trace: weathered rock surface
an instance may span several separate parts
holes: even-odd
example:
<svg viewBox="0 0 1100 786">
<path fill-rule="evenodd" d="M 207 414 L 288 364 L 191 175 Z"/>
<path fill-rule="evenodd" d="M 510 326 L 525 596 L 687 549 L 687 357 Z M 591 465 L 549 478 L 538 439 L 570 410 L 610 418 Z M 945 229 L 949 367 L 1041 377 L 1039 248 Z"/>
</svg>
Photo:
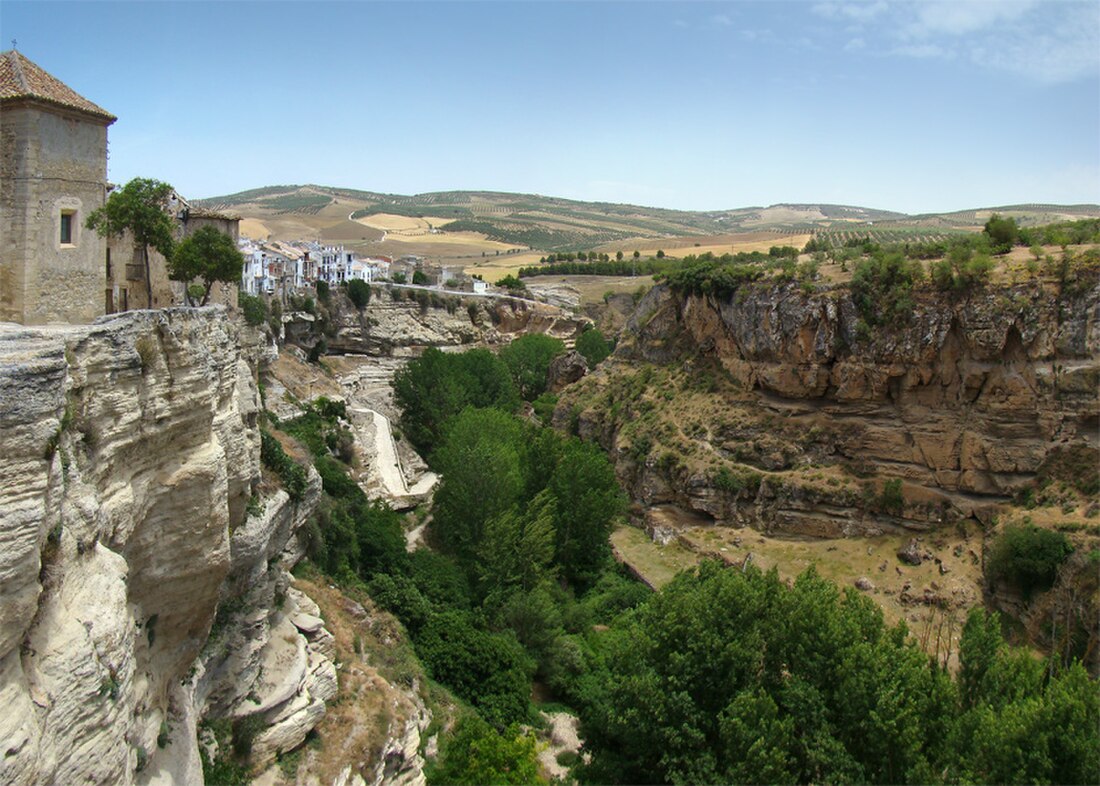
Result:
<svg viewBox="0 0 1100 786">
<path fill-rule="evenodd" d="M 438 347 L 506 343 L 517 333 L 540 332 L 564 339 L 573 338 L 590 319 L 578 317 L 555 306 L 516 298 L 459 297 L 422 290 L 391 288 L 376 284 L 370 303 L 360 312 L 341 292 L 334 292 L 328 309 L 329 324 L 319 326 L 308 313 L 300 322 L 288 321 L 286 328 L 287 339 L 308 348 L 317 340 L 317 330 L 327 327 L 327 352 L 334 354 L 363 354 L 380 357 L 414 354 L 429 346 Z"/>
<path fill-rule="evenodd" d="M 17 784 L 94 783 L 195 783 L 202 780 L 194 728 L 204 713 L 241 713 L 241 703 L 261 677 L 251 672 L 278 633 L 302 641 L 306 661 L 266 710 L 274 748 L 297 736 L 305 722 L 295 712 L 312 711 L 336 686 L 331 660 L 324 661 L 323 628 L 305 635 L 286 621 L 300 610 L 292 601 L 280 609 L 275 595 L 290 582 L 286 570 L 300 553 L 294 535 L 320 490 L 314 473 L 307 499 L 295 505 L 280 491 L 260 492 L 258 400 L 254 366 L 265 350 L 257 335 L 239 329 L 220 308 L 128 312 L 87 325 L 34 328 L 0 324 L 0 694 L 5 711 L 0 718 L 0 782 Z M 249 500 L 257 493 L 264 505 L 260 516 L 248 516 Z M 273 730 L 292 725 L 281 737 Z"/>
<path fill-rule="evenodd" d="M 1045 282 L 979 289 L 960 299 L 922 290 L 908 323 L 877 327 L 868 337 L 846 288 L 807 294 L 795 286 L 748 286 L 729 299 L 675 294 L 662 285 L 651 290 L 628 321 L 612 359 L 563 394 L 554 424 L 600 442 L 615 457 L 619 474 L 639 503 L 670 503 L 705 514 L 717 522 L 820 537 L 871 535 L 895 528 L 929 529 L 948 519 L 973 516 L 987 523 L 999 504 L 1033 481 L 1037 470 L 1051 451 L 1080 443 L 1096 450 L 1100 433 L 1100 290 L 1095 272 L 1084 271 L 1072 288 Z M 654 364 L 719 388 L 705 422 L 671 424 L 680 435 L 651 435 L 654 446 L 641 452 L 631 422 L 671 406 L 651 391 L 643 402 L 629 380 L 639 364 Z M 845 467 L 843 476 L 809 482 L 812 467 Z M 900 480 L 900 502 L 884 503 L 884 478 Z M 714 465 L 727 462 L 737 470 L 721 478 Z"/>
<path fill-rule="evenodd" d="M 588 371 L 588 365 L 586 359 L 577 350 L 570 350 L 551 360 L 548 372 L 548 390 L 552 393 L 558 393 L 569 385 L 581 379 Z"/>
</svg>

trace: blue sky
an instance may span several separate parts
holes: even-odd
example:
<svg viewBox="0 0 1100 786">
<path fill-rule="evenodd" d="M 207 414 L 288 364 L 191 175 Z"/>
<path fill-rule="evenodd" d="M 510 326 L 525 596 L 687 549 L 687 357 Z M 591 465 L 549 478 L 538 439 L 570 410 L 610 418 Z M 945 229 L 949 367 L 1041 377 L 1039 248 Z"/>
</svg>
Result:
<svg viewBox="0 0 1100 786">
<path fill-rule="evenodd" d="M 89 98 L 120 117 L 110 131 L 110 179 L 119 183 L 140 175 L 167 180 L 188 197 L 206 197 L 269 184 L 316 183 L 406 194 L 453 189 L 500 190 L 688 209 L 722 209 L 782 202 L 826 202 L 925 212 L 1025 202 L 1100 202 L 1100 3 L 1060 1 L 934 2 L 401 2 L 3 2 L 0 6 L 0 38 Z"/>
</svg>

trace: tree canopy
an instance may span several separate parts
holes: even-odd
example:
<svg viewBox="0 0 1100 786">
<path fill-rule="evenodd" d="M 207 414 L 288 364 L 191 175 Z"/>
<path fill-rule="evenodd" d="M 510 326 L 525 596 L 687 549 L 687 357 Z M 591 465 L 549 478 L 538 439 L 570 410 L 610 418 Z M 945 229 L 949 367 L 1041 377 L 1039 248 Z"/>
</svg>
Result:
<svg viewBox="0 0 1100 786">
<path fill-rule="evenodd" d="M 199 305 L 206 305 L 214 282 L 234 283 L 239 282 L 244 261 L 242 255 L 231 237 L 212 226 L 206 225 L 198 228 L 194 234 L 181 241 L 168 261 L 169 278 L 186 283 L 199 279 L 202 283 L 203 294 Z M 191 294 L 188 289 L 187 298 L 189 305 L 193 305 Z"/>
<path fill-rule="evenodd" d="M 95 230 L 102 237 L 120 237 L 128 230 L 142 250 L 147 293 L 148 307 L 153 307 L 149 255 L 150 247 L 155 249 L 167 259 L 171 259 L 174 248 L 174 226 L 172 217 L 167 211 L 169 198 L 173 192 L 172 185 L 154 179 L 134 178 L 121 188 L 111 192 L 104 205 L 91 212 L 85 222 L 86 228 Z"/>
<path fill-rule="evenodd" d="M 927 658 L 902 627 L 888 628 L 874 603 L 851 589 L 842 595 L 833 584 L 808 571 L 787 588 L 774 571 L 736 570 L 711 562 L 674 580 L 620 628 L 609 649 L 596 700 L 582 710 L 582 734 L 592 758 L 581 777 L 599 783 L 1044 782 L 1094 782 L 1100 769 L 1100 697 L 1080 664 L 1053 673 L 1025 652 L 1008 650 L 1000 636 L 999 623 L 979 610 L 972 613 L 961 641 L 962 674 L 958 683 Z"/>
<path fill-rule="evenodd" d="M 565 350 L 565 345 L 561 340 L 539 333 L 530 333 L 514 340 L 500 352 L 500 357 L 507 366 L 520 393 L 524 400 L 533 401 L 546 390 L 550 362 Z"/>
</svg>

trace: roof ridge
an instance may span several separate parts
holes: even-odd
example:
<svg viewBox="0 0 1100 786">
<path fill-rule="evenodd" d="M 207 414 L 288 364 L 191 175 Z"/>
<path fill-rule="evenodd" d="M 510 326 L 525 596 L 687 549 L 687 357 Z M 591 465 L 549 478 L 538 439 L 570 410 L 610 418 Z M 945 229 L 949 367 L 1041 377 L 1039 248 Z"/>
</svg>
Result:
<svg viewBox="0 0 1100 786">
<path fill-rule="evenodd" d="M 47 72 L 20 52 L 15 49 L 0 53 L 0 101 L 31 99 L 78 111 L 111 122 L 117 119 L 114 115 L 79 94 L 63 82 Z"/>
</svg>

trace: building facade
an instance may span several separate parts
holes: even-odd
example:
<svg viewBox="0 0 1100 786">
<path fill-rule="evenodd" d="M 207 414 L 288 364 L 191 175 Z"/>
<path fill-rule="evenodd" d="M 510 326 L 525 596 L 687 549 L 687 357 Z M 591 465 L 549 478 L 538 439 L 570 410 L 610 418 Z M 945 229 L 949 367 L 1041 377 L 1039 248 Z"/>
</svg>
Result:
<svg viewBox="0 0 1100 786">
<path fill-rule="evenodd" d="M 105 312 L 106 274 L 106 245 L 103 239 L 83 226 L 87 214 L 104 204 L 107 193 L 107 128 L 117 119 L 53 77 L 16 51 L 0 52 L 0 320 L 37 325 L 52 322 L 88 322 Z"/>
</svg>

